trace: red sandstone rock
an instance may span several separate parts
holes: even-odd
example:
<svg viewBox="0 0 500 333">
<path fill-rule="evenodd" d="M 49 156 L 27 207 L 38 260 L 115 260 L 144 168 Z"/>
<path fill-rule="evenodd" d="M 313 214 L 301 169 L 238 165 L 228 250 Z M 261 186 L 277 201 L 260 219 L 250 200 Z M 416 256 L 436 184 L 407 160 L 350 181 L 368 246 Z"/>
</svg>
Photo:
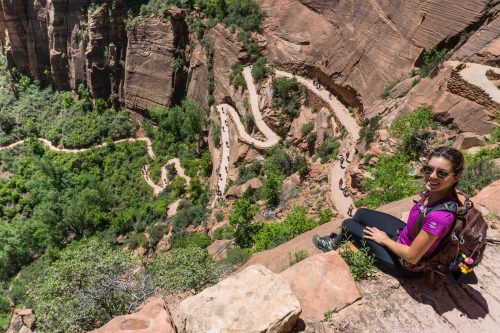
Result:
<svg viewBox="0 0 500 333">
<path fill-rule="evenodd" d="M 168 309 L 164 302 L 161 298 L 156 297 L 147 299 L 141 310 L 135 313 L 114 318 L 105 325 L 98 329 L 92 331 L 89 333 L 116 333 L 125 332 L 130 333 L 134 332 L 141 333 L 175 333 L 177 332 L 173 323 L 172 318 Z"/>
<path fill-rule="evenodd" d="M 303 260 L 279 274 L 288 281 L 295 296 L 298 298 L 302 308 L 302 317 L 314 317 L 319 319 L 323 319 L 325 313 L 334 309 L 338 311 L 362 297 L 362 295 L 355 282 L 351 274 L 347 265 L 337 252 L 329 252 L 312 256 Z"/>
<path fill-rule="evenodd" d="M 472 201 L 477 205 L 485 207 L 488 211 L 495 214 L 500 217 L 500 206 L 499 202 L 500 192 L 500 180 L 497 180 L 492 183 L 486 187 L 481 190 L 477 195 L 472 198 Z"/>
</svg>

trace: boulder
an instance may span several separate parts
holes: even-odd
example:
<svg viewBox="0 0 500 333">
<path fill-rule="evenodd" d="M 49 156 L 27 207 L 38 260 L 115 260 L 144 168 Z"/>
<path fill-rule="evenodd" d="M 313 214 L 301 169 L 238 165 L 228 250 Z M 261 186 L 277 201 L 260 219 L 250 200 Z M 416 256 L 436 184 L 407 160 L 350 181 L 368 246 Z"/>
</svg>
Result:
<svg viewBox="0 0 500 333">
<path fill-rule="evenodd" d="M 481 206 L 487 209 L 491 213 L 493 213 L 500 217 L 500 207 L 499 203 L 500 189 L 500 180 L 497 180 L 492 183 L 483 189 L 475 196 L 472 199 L 476 206 Z"/>
<path fill-rule="evenodd" d="M 481 144 L 481 139 L 476 134 L 468 132 L 466 132 L 458 135 L 453 145 L 454 148 L 457 149 L 462 150 L 467 149 L 478 146 Z"/>
<path fill-rule="evenodd" d="M 15 309 L 11 319 L 9 327 L 5 333 L 31 333 L 34 326 L 34 322 L 35 320 L 32 309 Z"/>
<path fill-rule="evenodd" d="M 231 243 L 231 241 L 229 240 L 216 240 L 209 246 L 208 246 L 207 250 L 212 256 L 216 261 L 220 261 L 226 258 L 227 256 L 227 245 Z"/>
<path fill-rule="evenodd" d="M 244 193 L 246 192 L 248 188 L 257 189 L 262 187 L 263 186 L 262 181 L 258 178 L 252 178 L 243 184 L 238 186 L 234 186 L 229 189 L 226 194 L 226 197 L 230 198 L 232 197 L 239 198 L 243 197 Z"/>
<path fill-rule="evenodd" d="M 254 265 L 237 274 L 232 276 L 192 297 L 186 299 L 180 303 L 176 317 L 177 326 L 180 332 L 194 333 L 213 332 L 221 333 L 238 332 L 252 333 L 263 332 L 271 333 L 290 332 L 299 317 L 301 310 L 300 303 L 293 294 L 287 282 L 281 277 L 273 273 L 261 265 Z"/>
<path fill-rule="evenodd" d="M 281 272 L 288 268 L 290 264 L 290 255 L 294 252 L 301 250 L 305 251 L 310 255 L 318 254 L 322 252 L 314 246 L 311 239 L 314 234 L 318 234 L 324 236 L 340 230 L 342 220 L 338 219 L 326 223 L 296 237 L 289 241 L 274 248 L 254 254 L 247 263 L 240 268 L 240 271 L 252 265 L 258 264 L 263 265 L 275 273 Z"/>
<path fill-rule="evenodd" d="M 154 297 L 146 300 L 146 301 L 142 308 L 137 312 L 132 314 L 116 317 L 100 328 L 92 331 L 89 333 L 115 333 L 126 332 L 130 333 L 134 332 L 149 333 L 177 333 L 169 311 L 164 301 L 158 297 Z"/>
<path fill-rule="evenodd" d="M 413 78 L 408 78 L 400 82 L 391 90 L 389 94 L 390 98 L 400 98 L 406 95 L 413 87 L 419 79 L 415 77 L 416 78 L 411 77 Z"/>
<path fill-rule="evenodd" d="M 307 258 L 292 266 L 280 274 L 289 283 L 294 295 L 298 298 L 302 308 L 302 316 L 323 319 L 326 312 L 334 309 L 339 310 L 363 297 L 355 282 L 351 274 L 347 265 L 337 252 L 329 252 L 320 254 Z"/>
</svg>

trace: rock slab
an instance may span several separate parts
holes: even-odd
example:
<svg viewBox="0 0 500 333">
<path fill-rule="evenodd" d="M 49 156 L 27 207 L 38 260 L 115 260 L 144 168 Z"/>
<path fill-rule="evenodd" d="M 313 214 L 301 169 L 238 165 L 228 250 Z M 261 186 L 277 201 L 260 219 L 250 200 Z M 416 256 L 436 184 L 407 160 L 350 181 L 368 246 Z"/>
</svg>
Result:
<svg viewBox="0 0 500 333">
<path fill-rule="evenodd" d="M 351 304 L 362 296 L 351 274 L 347 265 L 337 252 L 328 252 L 307 258 L 292 266 L 280 274 L 284 279 L 288 281 L 295 296 L 298 298 L 302 308 L 302 317 L 314 317 L 319 319 L 323 319 L 326 312 L 330 310 L 339 310 Z"/>
<path fill-rule="evenodd" d="M 177 332 L 173 323 L 171 315 L 164 301 L 158 297 L 153 297 L 146 300 L 145 304 L 140 311 L 132 314 L 116 317 L 100 328 L 92 331 L 89 333 L 119 333 L 124 332 L 131 333 L 135 332 L 139 333 L 175 333 Z"/>
<path fill-rule="evenodd" d="M 262 265 L 254 265 L 237 274 L 226 279 L 216 285 L 206 289 L 199 294 L 186 299 L 180 303 L 176 319 L 176 323 L 180 332 L 196 333 L 211 332 L 224 333 L 235 332 L 258 333 L 262 332 L 271 333 L 290 332 L 301 312 L 301 307 L 299 302 L 292 292 L 287 282 L 281 277 L 273 273 Z"/>
</svg>

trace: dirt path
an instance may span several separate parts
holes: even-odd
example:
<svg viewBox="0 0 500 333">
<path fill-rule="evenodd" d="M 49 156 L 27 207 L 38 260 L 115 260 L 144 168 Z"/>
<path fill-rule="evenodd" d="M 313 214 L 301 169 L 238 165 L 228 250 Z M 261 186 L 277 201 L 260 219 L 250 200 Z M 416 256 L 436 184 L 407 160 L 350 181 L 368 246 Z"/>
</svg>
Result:
<svg viewBox="0 0 500 333">
<path fill-rule="evenodd" d="M 349 151 L 351 158 L 355 153 L 355 144 L 359 138 L 359 132 L 360 128 L 357 124 L 355 119 L 351 115 L 346 107 L 332 95 L 330 99 L 329 90 L 316 88 L 312 81 L 312 80 L 299 76 L 293 75 L 284 71 L 276 70 L 275 72 L 277 76 L 292 78 L 292 77 L 296 77 L 299 82 L 307 87 L 311 91 L 321 98 L 331 107 L 339 121 L 345 128 L 349 134 L 348 138 L 349 142 L 347 151 Z M 341 168 L 341 164 L 339 160 L 335 160 L 333 163 L 330 175 L 331 198 L 334 205 L 338 210 L 340 215 L 344 217 L 348 217 L 347 212 L 348 207 L 352 204 L 354 206 L 351 196 L 345 197 L 342 191 L 338 186 L 339 180 L 344 178 L 345 174 L 344 170 Z M 353 213 L 356 211 L 353 208 Z"/>
<path fill-rule="evenodd" d="M 159 184 L 156 184 L 151 178 L 149 172 L 150 165 L 148 164 L 144 165 L 141 171 L 142 175 L 146 182 L 153 190 L 153 195 L 156 196 L 160 194 L 168 185 L 168 172 L 166 169 L 166 165 L 173 163 L 178 175 L 186 179 L 188 187 L 190 183 L 190 177 L 185 174 L 185 171 L 182 167 L 178 158 L 171 158 L 161 169 L 161 175 Z M 39 137 L 38 140 L 45 144 L 51 151 L 70 153 L 79 153 L 87 151 L 91 149 L 104 147 L 108 145 L 107 142 L 88 148 L 75 149 L 59 148 L 55 146 L 48 140 Z M 114 144 L 126 142 L 132 142 L 141 141 L 146 143 L 148 156 L 154 160 L 156 156 L 153 149 L 151 140 L 145 136 L 144 138 L 127 138 L 113 141 Z M 4 147 L 0 147 L 0 151 L 13 148 L 24 143 L 26 141 L 23 139 Z M 175 215 L 180 198 L 170 206 L 168 212 L 169 216 Z"/>
</svg>

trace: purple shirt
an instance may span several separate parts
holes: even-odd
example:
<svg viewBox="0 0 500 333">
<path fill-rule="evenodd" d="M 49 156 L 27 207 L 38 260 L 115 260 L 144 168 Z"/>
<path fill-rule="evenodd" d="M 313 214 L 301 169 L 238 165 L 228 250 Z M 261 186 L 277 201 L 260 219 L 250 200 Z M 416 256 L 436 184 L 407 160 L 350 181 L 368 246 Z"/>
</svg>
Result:
<svg viewBox="0 0 500 333">
<path fill-rule="evenodd" d="M 438 237 L 423 257 L 427 257 L 432 254 L 442 239 L 446 236 L 453 225 L 455 220 L 455 216 L 453 213 L 446 211 L 432 211 L 426 215 L 422 228 L 425 231 Z M 406 227 L 404 228 L 399 237 L 399 243 L 410 246 L 414 240 L 413 233 L 415 226 L 416 219 L 420 213 L 418 203 L 411 208 Z M 447 202 L 454 199 L 450 197 L 438 201 L 433 205 L 440 203 Z M 422 202 L 430 194 L 427 192 L 422 196 Z M 427 208 L 427 205 L 422 207 Z"/>
</svg>

